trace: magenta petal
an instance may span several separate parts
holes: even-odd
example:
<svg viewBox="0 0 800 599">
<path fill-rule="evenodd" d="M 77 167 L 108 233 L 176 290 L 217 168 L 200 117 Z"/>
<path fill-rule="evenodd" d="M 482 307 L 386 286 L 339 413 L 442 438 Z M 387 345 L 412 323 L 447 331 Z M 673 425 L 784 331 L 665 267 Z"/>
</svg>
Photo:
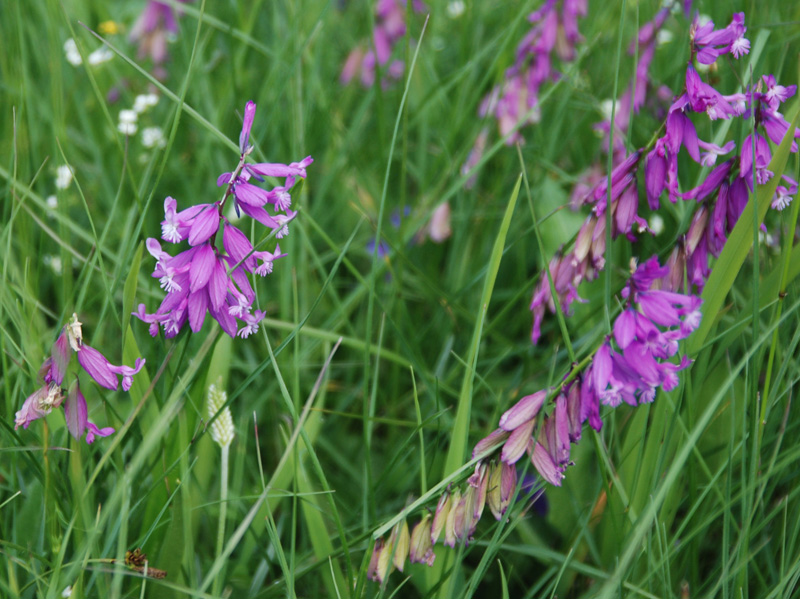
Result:
<svg viewBox="0 0 800 599">
<path fill-rule="evenodd" d="M 506 463 L 513 464 L 520 459 L 520 458 L 528 448 L 532 439 L 532 434 L 535 423 L 535 419 L 531 419 L 513 431 L 504 445 L 501 454 L 501 460 Z"/>
<path fill-rule="evenodd" d="M 279 223 L 271 216 L 267 212 L 263 207 L 249 205 L 241 202 L 239 205 L 243 212 L 263 225 L 275 230 L 280 227 Z"/>
<path fill-rule="evenodd" d="M 614 335 L 618 345 L 624 350 L 633 340 L 635 336 L 636 320 L 633 310 L 628 309 L 622 312 L 615 322 L 614 327 Z"/>
<path fill-rule="evenodd" d="M 206 286 L 213 271 L 214 265 L 216 261 L 214 250 L 207 244 L 199 247 L 193 258 L 190 269 L 190 291 L 193 293 Z"/>
<path fill-rule="evenodd" d="M 235 338 L 237 333 L 237 325 L 236 318 L 229 313 L 225 305 L 219 310 L 214 310 L 212 306 L 209 310 L 212 317 L 218 322 L 220 326 L 230 337 Z"/>
<path fill-rule="evenodd" d="M 502 429 L 498 428 L 476 444 L 473 450 L 472 455 L 473 458 L 493 450 L 503 444 L 509 435 L 509 432 Z"/>
<path fill-rule="evenodd" d="M 543 390 L 524 397 L 501 416 L 499 423 L 500 428 L 507 431 L 513 431 L 526 422 L 534 418 L 539 412 L 547 397 L 547 392 Z"/>
<path fill-rule="evenodd" d="M 209 280 L 208 289 L 209 299 L 214 310 L 219 310 L 223 304 L 226 296 L 228 282 L 226 269 L 222 262 L 217 260 L 214 265 L 212 274 Z"/>
<path fill-rule="evenodd" d="M 208 208 L 200 212 L 194 219 L 189 232 L 188 241 L 191 246 L 196 246 L 206 241 L 214 235 L 219 227 L 219 222 L 220 218 L 215 205 L 210 205 Z"/>
<path fill-rule="evenodd" d="M 252 101 L 248 101 L 245 108 L 242 130 L 241 130 L 239 143 L 241 152 L 245 153 L 249 144 L 249 138 L 256 110 L 256 104 Z"/>
<path fill-rule="evenodd" d="M 217 187 L 230 183 L 232 175 L 232 174 L 233 173 L 227 172 L 220 175 L 217 180 Z"/>
<path fill-rule="evenodd" d="M 243 262 L 246 269 L 252 271 L 256 265 L 256 260 L 251 254 L 253 251 L 253 247 L 248 238 L 237 228 L 227 223 L 223 231 L 223 245 L 226 252 L 233 258 L 236 263 Z"/>
<path fill-rule="evenodd" d="M 93 423 L 89 421 L 87 424 L 88 431 L 86 437 L 86 441 L 88 445 L 94 442 L 96 436 L 102 437 L 106 437 L 114 433 L 115 429 L 111 427 L 105 427 L 100 429 Z"/>
<path fill-rule="evenodd" d="M 255 185 L 244 182 L 240 182 L 235 185 L 234 191 L 237 200 L 244 204 L 256 207 L 261 207 L 269 201 L 269 195 L 267 191 Z"/>
<path fill-rule="evenodd" d="M 106 358 L 98 351 L 84 343 L 81 348 L 77 353 L 79 362 L 86 372 L 100 385 L 111 390 L 116 390 L 119 383 L 117 377 L 110 368 L 110 365 Z"/>
<path fill-rule="evenodd" d="M 305 165 L 301 166 L 302 163 L 293 163 L 293 165 L 288 165 L 277 163 L 257 163 L 247 165 L 246 168 L 252 173 L 263 176 L 278 177 L 285 178 L 291 176 L 299 176 L 304 178 L 306 175 Z"/>
<path fill-rule="evenodd" d="M 67 427 L 71 435 L 77 440 L 81 438 L 87 426 L 88 418 L 88 413 L 85 399 L 81 392 L 77 383 L 72 390 L 68 393 L 65 405 L 65 418 Z"/>
<path fill-rule="evenodd" d="M 658 154 L 655 149 L 647 155 L 645 167 L 645 185 L 647 193 L 648 204 L 652 211 L 659 209 L 659 198 L 666 185 L 666 177 L 667 163 L 666 158 Z"/>
<path fill-rule="evenodd" d="M 606 388 L 610 379 L 612 370 L 611 348 L 606 340 L 597 351 L 593 360 L 592 367 L 593 387 L 598 393 L 602 393 Z"/>
<path fill-rule="evenodd" d="M 69 363 L 71 351 L 66 332 L 62 331 L 51 349 L 51 359 L 49 371 L 45 376 L 45 382 L 54 382 L 59 386 L 62 384 L 67 367 Z"/>
<path fill-rule="evenodd" d="M 188 301 L 188 314 L 190 326 L 193 332 L 199 332 L 203 325 L 208 305 L 208 294 L 204 288 L 199 291 L 191 294 Z"/>
<path fill-rule="evenodd" d="M 563 475 L 548 452 L 541 444 L 537 442 L 533 450 L 531 457 L 531 461 L 541 476 L 548 482 L 556 486 L 561 486 L 561 482 Z"/>
</svg>

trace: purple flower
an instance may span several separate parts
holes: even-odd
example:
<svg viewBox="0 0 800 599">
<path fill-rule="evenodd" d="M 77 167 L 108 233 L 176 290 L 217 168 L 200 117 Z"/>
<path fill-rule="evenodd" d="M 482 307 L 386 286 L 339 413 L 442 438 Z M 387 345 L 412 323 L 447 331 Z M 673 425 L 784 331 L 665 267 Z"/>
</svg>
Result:
<svg viewBox="0 0 800 599">
<path fill-rule="evenodd" d="M 231 337 L 239 336 L 245 338 L 257 331 L 265 312 L 253 309 L 255 294 L 248 279 L 249 272 L 264 276 L 272 272 L 274 261 L 285 256 L 278 245 L 273 253 L 267 250 L 256 251 L 247 236 L 221 215 L 227 199 L 232 196 L 237 209 L 275 231 L 278 240 L 288 234 L 288 223 L 297 213 L 290 210 L 291 200 L 290 190 L 298 177 L 305 178 L 307 168 L 314 160 L 310 157 L 289 164 L 269 163 L 247 163 L 247 157 L 252 151 L 250 139 L 257 105 L 250 100 L 245 106 L 243 124 L 239 139 L 240 156 L 236 169 L 218 176 L 217 185 L 226 187 L 222 200 L 214 203 L 197 205 L 178 212 L 176 201 L 169 196 L 164 202 L 165 217 L 162 223 L 162 238 L 173 243 L 187 241 L 191 247 L 173 256 L 163 250 L 156 239 L 148 239 L 146 245 L 149 252 L 157 261 L 153 274 L 167 294 L 155 313 L 148 313 L 143 303 L 133 314 L 150 325 L 150 335 L 156 336 L 161 326 L 167 338 L 174 337 L 187 322 L 195 333 L 202 328 L 206 315 L 210 314 Z M 251 183 L 251 179 L 263 183 L 265 177 L 285 178 L 283 184 L 270 190 Z M 224 253 L 216 245 L 215 241 L 221 227 Z M 276 211 L 270 214 L 264 207 L 270 203 Z M 240 329 L 237 319 L 243 323 Z"/>
<path fill-rule="evenodd" d="M 788 187 L 781 185 L 777 186 L 775 194 L 771 204 L 772 208 L 781 211 L 790 205 L 793 199 L 793 195 L 797 193 L 798 186 L 797 182 L 785 175 L 783 177 L 789 185 Z"/>
<path fill-rule="evenodd" d="M 242 129 L 240 133 L 239 144 L 241 154 L 248 154 L 252 147 L 249 143 L 249 138 L 253 123 L 256 109 L 256 104 L 251 100 L 246 103 L 244 114 Z"/>
<path fill-rule="evenodd" d="M 757 184 L 764 184 L 772 178 L 773 172 L 767 168 L 771 160 L 771 151 L 767 140 L 759 134 L 755 132 L 755 155 L 753 152 L 753 135 L 748 135 L 742 143 L 740 170 L 741 175 L 745 180 L 752 192 L 753 186 L 753 164 L 755 161 L 756 179 Z"/>
<path fill-rule="evenodd" d="M 32 421 L 49 415 L 52 410 L 60 406 L 63 402 L 64 398 L 61 388 L 56 383 L 50 383 L 38 389 L 33 393 L 27 397 L 22 407 L 15 415 L 15 429 L 22 425 L 26 430 Z"/>
<path fill-rule="evenodd" d="M 697 19 L 693 23 L 690 33 L 692 44 L 692 53 L 696 54 L 698 62 L 705 64 L 713 64 L 721 54 L 732 53 L 736 59 L 748 53 L 750 48 L 750 42 L 743 36 L 747 29 L 744 25 L 744 13 L 736 13 L 728 26 L 720 30 L 715 30 L 713 21 L 709 21 L 701 25 Z"/>
<path fill-rule="evenodd" d="M 775 111 L 779 108 L 780 104 L 784 102 L 790 97 L 794 95 L 797 89 L 797 85 L 793 85 L 786 87 L 778 84 L 772 74 L 762 76 L 762 80 L 766 89 L 764 96 L 766 103 L 771 110 Z"/>
<path fill-rule="evenodd" d="M 65 396 L 61 387 L 73 351 L 77 353 L 80 366 L 100 385 L 111 390 L 116 390 L 119 384 L 117 376 L 122 375 L 122 389 L 128 391 L 132 384 L 133 376 L 141 370 L 145 363 L 144 358 L 137 358 L 134 367 L 114 366 L 97 350 L 83 342 L 82 333 L 82 325 L 74 313 L 68 324 L 64 326 L 51 351 L 51 356 L 46 359 L 40 371 L 45 385 L 29 396 L 15 416 L 15 428 L 22 426 L 26 429 L 31 421 L 47 416 L 53 409 L 63 405 L 68 430 L 77 441 L 81 438 L 84 431 L 88 431 L 86 437 L 87 443 L 92 443 L 97 436 L 107 436 L 113 433 L 115 429 L 109 427 L 101 429 L 88 420 L 88 412 L 85 398 L 81 392 L 78 379 Z"/>
<path fill-rule="evenodd" d="M 376 16 L 371 44 L 363 44 L 353 49 L 347 57 L 340 76 L 341 83 L 346 85 L 360 73 L 360 81 L 364 87 L 371 87 L 374 83 L 376 78 L 375 67 L 388 65 L 384 72 L 390 77 L 382 82 L 384 87 L 388 86 L 389 79 L 398 80 L 404 72 L 404 64 L 400 59 L 389 62 L 394 48 L 397 43 L 406 33 L 405 17 L 406 13 L 406 0 L 378 0 L 375 10 Z M 414 12 L 421 13 L 427 9 L 425 5 L 418 0 L 412 0 L 412 7 Z"/>
<path fill-rule="evenodd" d="M 699 146 L 708 151 L 700 155 L 700 163 L 704 166 L 710 167 L 715 165 L 718 156 L 731 152 L 735 147 L 735 142 L 731 140 L 721 147 L 711 143 L 698 140 Z"/>
<path fill-rule="evenodd" d="M 77 353 L 79 362 L 82 368 L 100 385 L 111 390 L 116 390 L 119 384 L 117 375 L 123 375 L 123 380 L 122 384 L 123 390 L 128 391 L 132 384 L 132 377 L 139 372 L 146 362 L 143 358 L 137 358 L 134 367 L 118 366 L 113 365 L 98 351 L 84 343 Z"/>
<path fill-rule="evenodd" d="M 691 109 L 695 112 L 706 112 L 711 120 L 722 119 L 727 119 L 733 116 L 738 116 L 739 112 L 738 108 L 732 104 L 715 89 L 711 86 L 703 82 L 697 72 L 691 64 L 688 64 L 686 74 L 686 94 Z"/>
<path fill-rule="evenodd" d="M 155 0 L 148 0 L 144 9 L 132 28 L 129 36 L 130 42 L 138 42 L 138 58 L 142 59 L 149 55 L 155 65 L 160 65 L 168 59 L 167 42 L 170 35 L 178 34 L 178 28 L 175 11 L 169 4 Z M 177 0 L 181 2 L 186 2 L 189 0 Z"/>
</svg>

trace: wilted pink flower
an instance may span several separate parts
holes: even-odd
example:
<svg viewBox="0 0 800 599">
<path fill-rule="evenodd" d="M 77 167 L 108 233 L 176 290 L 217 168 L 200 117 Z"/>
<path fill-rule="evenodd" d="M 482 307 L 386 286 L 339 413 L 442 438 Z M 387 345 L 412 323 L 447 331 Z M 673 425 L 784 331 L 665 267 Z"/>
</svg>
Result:
<svg viewBox="0 0 800 599">
<path fill-rule="evenodd" d="M 79 364 L 99 385 L 112 390 L 117 390 L 119 383 L 117 376 L 122 375 L 122 389 L 128 391 L 132 384 L 133 376 L 143 368 L 146 360 L 137 357 L 134 367 L 120 366 L 113 365 L 97 350 L 82 341 L 82 324 L 77 320 L 77 315 L 73 314 L 71 321 L 64 326 L 51 351 L 51 356 L 46 359 L 40 371 L 44 385 L 28 397 L 19 411 L 15 414 L 15 428 L 20 427 L 27 428 L 31 421 L 47 416 L 53 409 L 64 405 L 67 428 L 74 438 L 79 440 L 86 430 L 86 443 L 92 443 L 97 436 L 107 436 L 113 433 L 115 429 L 109 427 L 100 429 L 88 419 L 87 405 L 77 379 L 66 395 L 61 387 L 73 352 L 77 353 Z"/>
</svg>

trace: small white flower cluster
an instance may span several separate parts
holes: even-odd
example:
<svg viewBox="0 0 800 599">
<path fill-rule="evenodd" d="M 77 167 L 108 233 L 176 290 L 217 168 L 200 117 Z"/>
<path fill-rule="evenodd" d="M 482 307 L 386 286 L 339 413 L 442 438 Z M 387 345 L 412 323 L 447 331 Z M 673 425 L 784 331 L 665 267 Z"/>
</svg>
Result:
<svg viewBox="0 0 800 599">
<path fill-rule="evenodd" d="M 119 114 L 118 130 L 125 135 L 130 136 L 136 134 L 138 127 L 138 116 L 150 108 L 158 103 L 159 99 L 158 95 L 152 93 L 148 94 L 141 94 L 135 97 L 133 108 L 121 110 Z M 148 128 L 143 131 L 143 144 L 149 148 L 157 146 L 162 147 L 164 146 L 158 142 L 157 136 L 153 134 L 152 129 L 159 129 L 157 128 Z M 163 132 L 160 137 L 163 141 Z"/>
<path fill-rule="evenodd" d="M 69 38 L 64 44 L 64 48 L 66 59 L 69 63 L 76 67 L 82 64 L 82 58 L 78 50 L 76 42 L 73 38 Z M 112 59 L 114 55 L 107 46 L 102 46 L 90 54 L 87 58 L 87 64 L 94 66 L 99 65 Z"/>
<path fill-rule="evenodd" d="M 53 270 L 54 274 L 58 276 L 62 275 L 63 271 L 63 263 L 60 257 L 58 256 L 45 255 L 43 258 L 43 262 L 45 266 L 49 266 Z"/>
<path fill-rule="evenodd" d="M 67 165 L 62 165 L 57 168 L 57 172 L 55 184 L 56 188 L 61 189 L 67 189 L 70 185 L 73 179 L 73 171 L 71 167 Z"/>
<path fill-rule="evenodd" d="M 456 19 L 463 15 L 465 11 L 465 3 L 461 0 L 452 0 L 447 6 L 447 12 L 448 16 L 452 19 Z"/>
<path fill-rule="evenodd" d="M 166 141 L 162 129 L 158 127 L 150 127 L 143 129 L 141 137 L 143 146 L 146 148 L 162 148 L 166 146 Z"/>
<path fill-rule="evenodd" d="M 138 115 L 136 111 L 129 109 L 124 109 L 119 112 L 118 130 L 125 135 L 134 135 L 137 131 L 138 127 L 137 123 Z"/>
<path fill-rule="evenodd" d="M 224 405 L 227 400 L 227 393 L 221 388 L 221 380 L 216 384 L 211 384 L 208 389 L 207 409 L 208 417 L 211 418 L 222 408 L 220 415 L 211 425 L 211 438 L 221 447 L 228 447 L 234 438 L 235 431 L 230 410 L 227 406 L 223 408 Z"/>
</svg>

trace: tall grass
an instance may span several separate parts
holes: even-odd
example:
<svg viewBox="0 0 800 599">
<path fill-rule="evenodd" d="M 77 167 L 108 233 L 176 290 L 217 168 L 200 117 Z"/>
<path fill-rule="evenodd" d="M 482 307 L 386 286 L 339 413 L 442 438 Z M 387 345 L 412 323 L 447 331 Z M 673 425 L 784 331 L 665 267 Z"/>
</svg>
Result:
<svg viewBox="0 0 800 599">
<path fill-rule="evenodd" d="M 664 233 L 635 242 L 615 241 L 607 280 L 584 284 L 572 316 L 547 315 L 540 344 L 530 345 L 530 296 L 543 266 L 574 237 L 585 215 L 568 210 L 570 187 L 588 166 L 604 159 L 592 124 L 601 119 L 600 104 L 630 79 L 635 63 L 623 50 L 658 3 L 590 3 L 578 56 L 542 94 L 542 119 L 519 149 L 503 145 L 494 128 L 473 190 L 459 170 L 484 122 L 476 116 L 481 98 L 502 76 L 538 2 L 466 2 L 463 15 L 452 17 L 446 2 L 429 2 L 430 17 L 410 14 L 405 77 L 388 87 L 341 86 L 338 73 L 350 48 L 371 34 L 373 2 L 194 2 L 185 5 L 163 81 L 126 37 L 144 2 L 9 0 L 0 9 L 0 181 L 2 185 L 0 332 L 3 396 L 0 433 L 0 596 L 58 598 L 70 585 L 73 597 L 718 597 L 783 598 L 800 594 L 800 487 L 798 480 L 800 418 L 793 402 L 799 378 L 797 203 L 765 220 L 775 245 L 759 244 L 752 212 L 707 287 L 703 326 L 681 349 L 695 360 L 674 392 L 660 392 L 652 405 L 606 409 L 600 434 L 586 429 L 561 488 L 548 487 L 534 505 L 523 488 L 506 522 L 481 521 L 472 544 L 452 550 L 438 547 L 434 568 L 411 564 L 381 585 L 366 578 L 375 532 L 422 495 L 431 498 L 413 512 L 434 508 L 438 483 L 466 478 L 469 449 L 520 396 L 554 383 L 600 344 L 632 257 L 667 256 L 691 218 L 686 205 L 666 206 Z M 259 161 L 286 162 L 315 157 L 294 205 L 300 210 L 272 275 L 255 283 L 261 307 L 269 313 L 256 336 L 232 340 L 208 319 L 201 333 L 153 339 L 131 312 L 143 301 L 151 310 L 164 296 L 150 275 L 154 260 L 143 250 L 144 238 L 158 236 L 164 196 L 174 196 L 181 207 L 219 199 L 216 177 L 234 164 L 242 109 L 249 98 L 260 106 L 251 138 Z M 116 363 L 148 359 L 128 394 L 84 383 L 91 418 L 117 430 L 89 446 L 71 439 L 60 413 L 14 431 L 14 414 L 37 385 L 37 370 L 71 313 L 81 316 L 86 340 Z M 754 79 L 771 72 L 785 85 L 798 83 L 798 7 L 782 2 L 725 2 L 695 3 L 722 25 L 738 10 L 746 12 Z M 225 540 L 218 550 L 222 464 L 210 432 L 205 402 L 209 385 L 222 379 L 236 430 L 226 465 Z M 667 24 L 675 39 L 657 51 L 652 76 L 675 91 L 682 85 L 690 20 L 675 15 Z M 152 89 L 160 101 L 139 117 L 139 127 L 160 126 L 166 147 L 146 149 L 139 134 L 127 138 L 117 131 L 117 113 Z M 440 201 L 451 204 L 452 236 L 441 245 L 417 236 Z M 633 119 L 628 147 L 646 145 L 662 123 L 647 113 Z M 715 74 L 729 90 L 750 80 L 745 60 Z M 66 61 L 62 44 L 74 36 L 85 63 L 77 68 Z M 105 42 L 115 53 L 111 61 L 90 67 L 84 59 Z M 75 170 L 71 187 L 55 189 L 56 167 L 67 163 Z M 137 568 L 125 554 L 138 548 L 147 554 L 147 573 Z M 792 153 L 784 171 L 797 179 L 800 163 Z M 769 195 L 758 195 L 755 214 L 766 213 Z M 369 248 L 376 236 L 389 248 L 385 256 Z M 795 97 L 784 108 L 790 119 L 798 109 Z M 244 231 L 258 242 L 265 237 L 256 227 Z M 99 33 L 109 19 L 120 33 Z"/>
</svg>

